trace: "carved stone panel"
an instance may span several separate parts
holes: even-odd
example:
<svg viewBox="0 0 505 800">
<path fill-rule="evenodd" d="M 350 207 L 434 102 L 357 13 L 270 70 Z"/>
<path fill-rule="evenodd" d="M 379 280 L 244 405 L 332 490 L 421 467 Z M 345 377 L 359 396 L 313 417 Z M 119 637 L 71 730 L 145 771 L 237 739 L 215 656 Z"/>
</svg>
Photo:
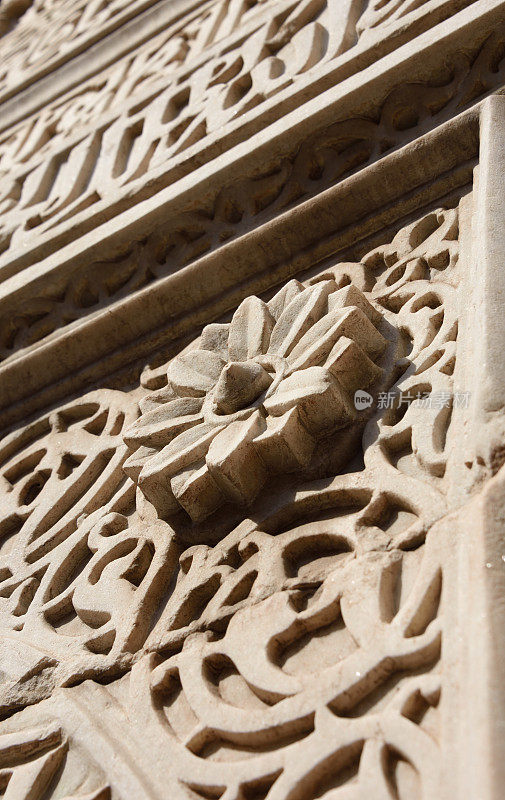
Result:
<svg viewBox="0 0 505 800">
<path fill-rule="evenodd" d="M 502 0 L 283 1 L 0 2 L 0 108 L 7 112 L 0 133 L 0 430 L 0 795 L 10 800 L 370 800 L 500 800 L 504 787 L 505 408 L 503 299 L 504 45 Z"/>
</svg>

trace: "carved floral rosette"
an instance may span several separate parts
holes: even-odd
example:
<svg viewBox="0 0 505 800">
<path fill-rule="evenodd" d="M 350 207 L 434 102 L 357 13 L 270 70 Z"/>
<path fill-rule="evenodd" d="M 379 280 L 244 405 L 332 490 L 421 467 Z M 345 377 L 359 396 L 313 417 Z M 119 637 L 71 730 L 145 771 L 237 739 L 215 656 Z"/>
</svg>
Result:
<svg viewBox="0 0 505 800">
<path fill-rule="evenodd" d="M 128 429 L 124 439 L 134 451 L 123 467 L 163 517 L 183 508 L 195 522 L 206 517 L 226 501 L 247 506 L 256 498 L 270 475 L 306 469 L 323 439 L 356 423 L 357 413 L 353 403 L 354 391 L 370 388 L 383 374 L 378 363 L 387 343 L 378 329 L 382 316 L 353 284 L 339 289 L 334 280 L 324 280 L 308 287 L 293 279 L 267 303 L 254 296 L 244 299 L 229 324 L 210 324 L 204 329 L 198 346 L 178 355 L 167 368 L 167 387 L 143 400 L 141 417 Z M 338 436 L 331 441 L 338 448 Z"/>
<path fill-rule="evenodd" d="M 436 393 L 452 398 L 457 347 L 458 210 L 438 209 L 405 226 L 387 243 L 363 255 L 360 262 L 338 263 L 303 284 L 292 279 L 268 301 L 248 296 L 227 323 L 207 324 L 197 342 L 160 367 L 145 373 L 144 386 L 162 380 L 165 386 L 147 391 L 138 408 L 139 386 L 131 394 L 101 389 L 60 407 L 5 439 L 0 450 L 4 504 L 0 517 L 3 545 L 0 563 L 0 661 L 6 677 L 0 695 L 2 712 L 23 708 L 0 729 L 0 749 L 13 789 L 25 785 L 40 800 L 45 779 L 55 782 L 55 796 L 100 800 L 118 797 L 164 798 L 168 787 L 175 797 L 286 800 L 314 797 L 354 798 L 435 797 L 440 782 L 441 705 L 444 691 L 443 642 L 447 634 L 451 550 L 456 517 L 448 516 L 448 455 L 453 435 L 451 402 L 427 409 L 425 399 Z M 188 547 L 187 527 L 208 520 L 208 529 Z M 371 407 L 364 412 L 355 407 L 355 391 L 369 392 Z M 381 396 L 392 394 L 394 403 L 381 406 Z"/>
</svg>

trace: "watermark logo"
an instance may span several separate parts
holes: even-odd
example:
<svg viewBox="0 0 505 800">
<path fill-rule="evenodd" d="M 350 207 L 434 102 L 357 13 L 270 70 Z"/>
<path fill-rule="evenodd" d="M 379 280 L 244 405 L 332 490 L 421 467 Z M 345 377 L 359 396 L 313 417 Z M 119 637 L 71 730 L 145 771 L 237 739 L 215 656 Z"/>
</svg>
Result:
<svg viewBox="0 0 505 800">
<path fill-rule="evenodd" d="M 420 408 L 440 410 L 444 408 L 469 408 L 470 392 L 466 391 L 459 391 L 449 392 L 445 391 L 423 392 L 403 392 L 397 391 L 379 392 L 376 403 L 378 409 L 388 409 L 399 408 L 403 405 L 408 406 L 415 402 L 417 407 Z M 366 390 L 358 389 L 354 394 L 354 405 L 357 411 L 363 411 L 371 407 L 374 403 L 374 398 Z"/>
<path fill-rule="evenodd" d="M 373 397 L 367 392 L 363 390 L 356 390 L 354 396 L 354 403 L 356 410 L 361 411 L 365 410 L 373 405 Z"/>
<path fill-rule="evenodd" d="M 377 400 L 377 407 L 380 409 L 399 408 L 404 405 L 408 406 L 415 402 L 418 408 L 432 409 L 439 410 L 446 408 L 468 408 L 470 400 L 470 392 L 457 390 L 452 393 L 447 391 L 421 392 L 401 392 L 396 391 L 384 392 L 379 392 Z"/>
</svg>

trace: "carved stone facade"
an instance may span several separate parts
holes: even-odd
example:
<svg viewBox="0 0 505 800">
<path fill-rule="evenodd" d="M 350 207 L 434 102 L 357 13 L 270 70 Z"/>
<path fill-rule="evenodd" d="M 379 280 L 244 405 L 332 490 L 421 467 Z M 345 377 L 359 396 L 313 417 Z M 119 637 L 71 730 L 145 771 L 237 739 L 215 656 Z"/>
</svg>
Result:
<svg viewBox="0 0 505 800">
<path fill-rule="evenodd" d="M 502 800 L 505 785 L 505 0 L 0 0 L 0 796 L 16 800 Z"/>
</svg>

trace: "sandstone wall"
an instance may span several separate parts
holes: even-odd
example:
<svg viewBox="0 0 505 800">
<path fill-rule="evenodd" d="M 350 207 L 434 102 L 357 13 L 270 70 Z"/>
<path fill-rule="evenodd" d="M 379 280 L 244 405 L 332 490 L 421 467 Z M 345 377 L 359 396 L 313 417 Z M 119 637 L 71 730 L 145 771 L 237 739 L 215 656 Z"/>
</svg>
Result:
<svg viewBox="0 0 505 800">
<path fill-rule="evenodd" d="M 505 795 L 505 254 L 505 0 L 0 0 L 0 794 L 8 800 L 498 800 Z"/>
</svg>

